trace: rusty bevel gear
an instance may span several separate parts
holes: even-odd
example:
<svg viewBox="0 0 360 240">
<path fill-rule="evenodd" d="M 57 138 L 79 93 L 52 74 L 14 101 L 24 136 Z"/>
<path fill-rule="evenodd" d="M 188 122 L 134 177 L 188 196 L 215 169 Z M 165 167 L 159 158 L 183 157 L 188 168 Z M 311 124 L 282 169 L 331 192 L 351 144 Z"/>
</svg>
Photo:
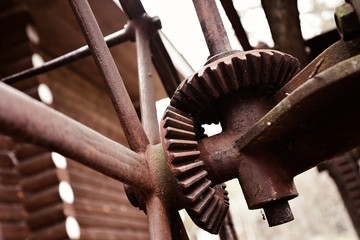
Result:
<svg viewBox="0 0 360 240">
<path fill-rule="evenodd" d="M 183 192 L 184 196 L 190 203 L 186 209 L 193 221 L 202 228 L 212 233 L 217 233 L 228 210 L 229 204 L 227 193 L 223 187 L 212 188 L 212 182 L 206 178 L 207 172 L 204 167 L 204 163 L 197 158 L 200 154 L 197 147 L 197 139 L 204 138 L 201 125 L 205 123 L 215 123 L 219 121 L 215 110 L 212 106 L 213 102 L 221 97 L 245 87 L 253 87 L 262 90 L 271 89 L 278 89 L 291 79 L 299 70 L 299 62 L 291 56 L 274 50 L 255 50 L 246 52 L 235 52 L 225 57 L 216 60 L 206 65 L 199 71 L 181 83 L 171 100 L 170 105 L 165 112 L 161 127 L 164 150 L 168 164 Z"/>
<path fill-rule="evenodd" d="M 261 89 L 278 89 L 290 80 L 299 70 L 299 63 L 296 58 L 284 53 L 273 50 L 254 50 L 245 52 L 236 52 L 230 55 L 214 61 L 206 65 L 199 71 L 181 83 L 171 99 L 170 105 L 186 113 L 188 113 L 196 120 L 196 124 L 205 124 L 218 123 L 218 118 L 216 112 L 213 108 L 211 103 L 215 100 L 231 92 L 239 90 L 242 87 L 255 87 Z"/>
<path fill-rule="evenodd" d="M 193 121 L 187 114 L 175 108 L 169 106 L 166 110 L 162 120 L 161 133 L 163 137 L 162 143 L 168 164 L 187 203 L 185 208 L 194 222 L 200 227 L 212 233 L 217 234 L 225 217 L 229 207 L 229 200 L 224 186 L 220 186 L 212 187 L 211 181 L 206 178 L 207 172 L 204 168 L 204 163 L 198 159 L 200 152 L 198 151 L 196 137 L 194 130 Z"/>
</svg>

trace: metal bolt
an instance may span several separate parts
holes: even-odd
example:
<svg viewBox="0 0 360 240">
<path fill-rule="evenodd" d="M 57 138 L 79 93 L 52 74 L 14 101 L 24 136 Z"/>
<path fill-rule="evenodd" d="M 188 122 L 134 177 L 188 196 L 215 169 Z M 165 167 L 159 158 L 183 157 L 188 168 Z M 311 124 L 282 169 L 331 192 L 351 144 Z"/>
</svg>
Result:
<svg viewBox="0 0 360 240">
<path fill-rule="evenodd" d="M 154 29 L 158 30 L 162 28 L 162 24 L 160 18 L 157 16 L 153 16 L 155 17 L 151 17 L 152 27 L 153 25 Z"/>
<path fill-rule="evenodd" d="M 346 41 L 354 38 L 358 36 L 359 36 L 360 30 L 360 23 L 355 10 L 351 4 L 350 3 L 346 3 L 336 8 L 335 15 L 335 19 L 338 31 L 342 39 Z"/>
</svg>

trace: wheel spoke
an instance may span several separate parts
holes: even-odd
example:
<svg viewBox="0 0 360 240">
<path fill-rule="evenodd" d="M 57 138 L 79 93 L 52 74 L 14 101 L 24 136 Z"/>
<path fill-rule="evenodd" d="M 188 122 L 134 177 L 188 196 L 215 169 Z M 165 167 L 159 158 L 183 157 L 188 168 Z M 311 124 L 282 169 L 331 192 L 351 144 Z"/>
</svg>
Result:
<svg viewBox="0 0 360 240">
<path fill-rule="evenodd" d="M 0 81 L 4 82 L 8 84 L 12 84 L 22 80 L 36 76 L 50 71 L 65 65 L 76 61 L 83 58 L 91 55 L 90 48 L 86 45 L 65 54 L 49 61 L 38 67 L 34 67 L 17 73 L 7 77 L 1 79 Z M 132 38 L 132 30 L 129 26 L 123 29 L 113 33 L 105 37 L 104 39 L 109 47 L 112 47 L 121 43 L 124 43 Z"/>
<path fill-rule="evenodd" d="M 146 203 L 146 208 L 147 212 L 148 222 L 150 238 L 152 240 L 165 240 L 172 239 L 171 228 L 171 222 L 169 213 L 165 208 L 163 204 L 160 199 L 156 196 L 152 196 L 150 197 L 149 197 Z"/>
<path fill-rule="evenodd" d="M 105 137 L 89 128 L 42 104 L 32 99 L 26 95 L 0 82 L 0 132 L 14 137 L 19 140 L 36 144 L 43 147 L 49 148 L 92 168 L 106 175 L 130 185 L 145 189 L 150 189 L 148 178 L 149 173 L 146 167 L 145 159 L 140 155 L 113 141 Z"/>
<path fill-rule="evenodd" d="M 300 24 L 299 13 L 297 6 L 297 0 L 286 1 L 278 0 L 262 0 L 261 2 L 267 18 L 273 39 L 275 44 L 275 48 L 286 53 L 290 54 L 299 59 L 302 68 L 308 63 L 307 59 L 307 55 L 305 47 L 305 42 L 302 36 Z"/>
<path fill-rule="evenodd" d="M 254 48 L 250 45 L 247 34 L 241 22 L 241 20 L 234 5 L 232 0 L 221 0 L 221 3 L 230 22 L 232 26 L 236 36 L 238 39 L 244 51 L 252 50 Z"/>
<path fill-rule="evenodd" d="M 148 31 L 145 24 L 140 22 L 137 26 L 135 31 L 136 37 L 136 41 L 138 64 L 139 83 L 140 93 L 140 102 L 142 122 L 143 127 L 146 133 L 151 144 L 156 144 L 160 143 L 159 129 L 156 110 L 155 101 L 156 101 L 155 96 L 154 82 L 151 75 L 151 57 L 149 36 Z"/>
<path fill-rule="evenodd" d="M 205 38 L 210 54 L 210 56 L 214 56 L 218 54 L 232 50 L 231 46 L 224 27 L 221 18 L 220 14 L 217 8 L 215 0 L 201 1 L 203 0 L 193 0 L 193 3 Z"/>
<path fill-rule="evenodd" d="M 148 144 L 148 140 L 134 109 L 130 98 L 127 92 L 124 84 L 109 50 L 103 38 L 103 36 L 88 2 L 83 0 L 68 0 L 71 6 L 82 30 L 85 38 L 93 55 L 95 62 L 97 65 L 105 83 L 109 91 L 114 106 L 124 131 L 128 142 L 131 148 L 132 149 L 138 152 L 144 152 Z"/>
</svg>

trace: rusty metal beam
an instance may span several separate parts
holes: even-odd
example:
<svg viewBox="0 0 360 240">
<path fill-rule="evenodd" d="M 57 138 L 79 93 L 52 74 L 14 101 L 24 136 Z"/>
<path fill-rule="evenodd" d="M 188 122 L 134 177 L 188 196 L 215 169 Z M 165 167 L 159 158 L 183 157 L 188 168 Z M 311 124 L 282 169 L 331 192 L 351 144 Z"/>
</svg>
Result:
<svg viewBox="0 0 360 240">
<path fill-rule="evenodd" d="M 105 43 L 99 26 L 88 2 L 80 0 L 68 0 L 72 8 L 86 40 L 93 55 L 96 64 L 102 76 L 106 86 L 109 92 L 114 106 L 128 142 L 131 148 L 132 149 L 137 152 L 145 152 L 147 146 L 149 142 L 138 118 L 129 96 L 126 90 L 125 86 L 110 52 Z"/>
<path fill-rule="evenodd" d="M 0 81 L 8 84 L 12 84 L 50 71 L 71 63 L 83 58 L 91 55 L 90 48 L 86 45 L 79 48 L 63 55 L 46 62 L 41 66 L 25 70 L 12 75 L 1 79 Z M 112 47 L 125 42 L 133 38 L 133 33 L 131 28 L 128 26 L 123 29 L 109 35 L 104 38 L 105 42 L 106 42 L 108 47 Z"/>
<path fill-rule="evenodd" d="M 318 74 L 304 83 L 295 90 L 268 113 L 249 131 L 242 137 L 238 139 L 239 147 L 253 148 L 257 145 L 276 141 L 278 142 L 283 140 L 292 146 L 290 148 L 286 148 L 282 150 L 286 152 L 291 152 L 291 164 L 293 167 L 295 175 L 300 173 L 333 156 L 360 145 L 360 115 L 358 109 L 360 108 L 359 95 L 356 91 L 360 86 L 358 79 L 360 76 L 360 55 L 356 56 L 337 64 Z"/>
<path fill-rule="evenodd" d="M 0 87 L 0 132 L 25 142 L 30 142 L 55 151 L 65 156 L 73 159 L 119 181 L 144 189 L 150 189 L 150 184 L 146 164 L 142 156 L 111 140 L 103 136 L 89 128 L 71 119 L 60 113 L 55 111 L 8 86 L 1 82 Z"/>
<path fill-rule="evenodd" d="M 234 30 L 236 36 L 240 43 L 244 51 L 252 50 L 253 48 L 250 44 L 248 39 L 247 34 L 241 22 L 240 16 L 238 14 L 233 4 L 233 0 L 222 0 L 220 1 L 231 24 Z"/>
<path fill-rule="evenodd" d="M 139 81 L 140 103 L 141 114 L 142 124 L 145 132 L 148 137 L 150 144 L 154 145 L 160 143 L 159 127 L 157 118 L 156 107 L 155 91 L 154 82 L 152 77 L 151 66 L 151 62 L 150 39 L 151 29 L 149 29 L 148 19 L 147 15 L 138 19 L 134 20 L 135 26 L 137 57 L 138 67 Z"/>
<path fill-rule="evenodd" d="M 203 33 L 211 56 L 212 56 L 232 50 L 228 37 L 222 22 L 221 17 L 216 5 L 216 2 L 213 0 L 204 1 L 200 0 L 193 0 L 193 3 L 198 16 Z"/>
<path fill-rule="evenodd" d="M 307 58 L 307 54 L 305 50 L 305 42 L 302 36 L 300 24 L 299 13 L 297 6 L 297 0 L 284 1 L 282 0 L 262 0 L 261 2 L 265 12 L 270 28 L 275 45 L 275 49 L 277 49 L 281 51 L 289 54 L 299 59 L 302 68 L 305 67 L 308 62 Z"/>
<path fill-rule="evenodd" d="M 163 240 L 172 239 L 171 226 L 170 216 L 169 213 L 165 207 L 160 199 L 156 196 L 153 196 L 148 198 L 146 205 L 146 211 L 148 218 L 148 222 L 150 238 L 152 240 L 158 240 L 156 239 Z"/>
<path fill-rule="evenodd" d="M 180 79 L 176 69 L 169 55 L 166 50 L 158 31 L 154 31 L 151 36 L 150 40 L 150 44 L 153 63 L 160 77 L 164 87 L 169 97 L 171 97 L 180 83 Z M 124 11 L 130 20 L 130 22 L 140 18 L 144 15 L 149 16 L 147 15 L 143 6 L 139 0 L 119 0 L 120 3 Z M 160 29 L 161 22 L 157 17 L 153 17 L 152 20 L 157 26 L 154 26 Z M 148 24 L 148 31 L 150 27 L 154 27 Z"/>
</svg>

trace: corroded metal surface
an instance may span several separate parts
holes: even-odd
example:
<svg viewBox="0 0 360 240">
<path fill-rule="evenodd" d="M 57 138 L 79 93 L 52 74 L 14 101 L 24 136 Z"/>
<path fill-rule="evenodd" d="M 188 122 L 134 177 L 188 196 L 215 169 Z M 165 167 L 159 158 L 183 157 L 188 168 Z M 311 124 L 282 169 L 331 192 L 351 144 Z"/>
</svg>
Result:
<svg viewBox="0 0 360 240">
<path fill-rule="evenodd" d="M 299 59 L 299 61 L 301 64 L 301 68 L 305 67 L 308 62 L 307 57 L 307 53 L 305 47 L 305 41 L 302 36 L 300 24 L 299 11 L 297 5 L 298 0 L 290 0 L 286 1 L 278 0 L 262 0 L 261 2 L 271 31 L 275 46 L 273 47 L 278 50 L 289 54 Z"/>
<path fill-rule="evenodd" d="M 109 92 L 115 109 L 126 136 L 128 142 L 131 148 L 132 149 L 137 152 L 144 152 L 149 142 L 135 111 L 122 79 L 109 50 L 107 47 L 99 27 L 88 2 L 86 1 L 70 0 L 69 2 L 75 14 L 91 51 L 94 59 L 103 78 L 105 84 Z"/>
<path fill-rule="evenodd" d="M 200 153 L 197 148 L 196 135 L 194 131 L 193 120 L 185 113 L 173 107 L 168 107 L 163 116 L 161 130 L 162 132 L 163 146 L 168 164 L 177 181 L 178 187 L 182 192 L 187 203 L 185 207 L 193 221 L 202 228 L 212 233 L 218 233 L 222 223 L 227 213 L 229 206 L 227 192 L 220 187 L 213 188 L 211 182 L 206 178 L 207 173 L 204 167 L 204 163 L 198 159 Z"/>
<path fill-rule="evenodd" d="M 149 187 L 149 182 L 142 178 L 148 175 L 145 167 L 144 170 L 144 160 L 140 155 L 82 125 L 58 112 L 57 112 L 13 89 L 2 83 L 0 85 L 1 95 L 5 101 L 0 101 L 0 118 L 1 120 L 0 131 L 21 139 L 41 146 L 55 150 L 63 155 L 76 160 L 88 166 L 92 167 L 105 174 L 124 182 L 134 185 L 138 185 L 148 189 Z M 15 124 L 12 119 L 19 119 Z M 22 106 L 21 108 L 15 106 Z"/>
<path fill-rule="evenodd" d="M 138 50 L 139 70 L 141 90 L 143 125 L 139 120 L 87 2 L 78 0 L 69 0 L 108 89 L 126 134 L 131 150 L 106 138 L 66 117 L 38 103 L 0 83 L 0 114 L 0 131 L 24 141 L 32 142 L 55 150 L 115 179 L 130 185 L 133 201 L 147 213 L 151 239 L 188 239 L 176 210 L 186 207 L 196 225 L 217 234 L 228 210 L 229 199 L 222 183 L 233 178 L 238 178 L 250 209 L 263 208 L 270 226 L 292 221 L 293 217 L 287 201 L 297 196 L 297 191 L 293 181 L 294 176 L 325 160 L 360 144 L 359 84 L 360 70 L 360 58 L 357 54 L 359 49 L 356 39 L 347 43 L 341 42 L 333 46 L 291 80 L 298 70 L 298 61 L 287 54 L 271 50 L 261 50 L 245 52 L 232 51 L 214 1 L 193 1 L 210 51 L 210 59 L 205 67 L 183 82 L 176 91 L 164 116 L 161 128 L 162 146 L 159 142 L 154 105 L 155 98 L 149 82 L 151 46 L 152 34 L 160 27 L 158 19 L 149 18 L 139 1 L 121 1 L 135 31 Z M 221 122 L 222 133 L 209 137 L 203 134 L 202 124 Z M 39 162 L 43 163 L 43 158 L 37 158 L 25 167 L 20 167 L 20 172 L 25 176 L 38 167 Z M 39 233 L 33 238 L 48 238 L 53 230 L 62 237 L 64 225 Z M 86 224 L 102 224 L 101 218 L 93 219 L 79 216 Z M 34 199 L 26 203 L 28 208 L 39 206 L 40 200 Z M 31 186 L 40 179 L 34 177 L 23 184 Z M 36 228 L 42 224 L 42 219 L 30 223 Z M 58 216 L 59 210 L 57 206 L 48 213 Z M 299 29 L 295 27 L 295 40 L 299 40 Z M 57 191 L 49 191 L 42 196 L 53 196 Z M 166 68 L 169 76 L 174 75 L 171 68 Z M 300 38 L 299 51 L 304 51 Z M 46 176 L 53 179 L 56 174 L 52 173 Z M 296 7 L 292 6 L 290 13 L 297 11 Z M 298 20 L 296 13 L 290 19 Z M 275 33 L 274 38 L 283 33 Z M 166 55 L 158 54 L 162 58 Z"/>
<path fill-rule="evenodd" d="M 198 0 L 193 0 L 193 3 L 198 16 L 199 20 L 210 54 L 210 56 L 214 56 L 225 52 L 232 51 L 231 46 L 221 19 L 220 14 L 217 8 L 215 0 L 204 1 Z"/>
</svg>

